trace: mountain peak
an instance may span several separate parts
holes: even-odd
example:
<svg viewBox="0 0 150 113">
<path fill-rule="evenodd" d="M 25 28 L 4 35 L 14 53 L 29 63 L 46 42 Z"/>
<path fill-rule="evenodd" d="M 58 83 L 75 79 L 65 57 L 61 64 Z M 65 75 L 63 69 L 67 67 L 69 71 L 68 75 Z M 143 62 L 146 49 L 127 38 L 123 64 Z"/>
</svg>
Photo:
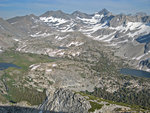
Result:
<svg viewBox="0 0 150 113">
<path fill-rule="evenodd" d="M 51 12 L 61 14 L 66 14 L 61 10 L 58 10 L 54 11 L 49 11 Z"/>
<path fill-rule="evenodd" d="M 33 14 L 31 14 L 27 16 L 33 17 L 37 17 Z"/>
<path fill-rule="evenodd" d="M 53 16 L 51 17 L 57 18 L 70 19 L 70 15 L 63 12 L 64 11 L 58 10 L 56 11 L 48 11 L 40 16 L 41 17 L 48 17 Z"/>
<path fill-rule="evenodd" d="M 77 10 L 73 12 L 72 15 L 77 14 L 83 13 L 78 10 Z"/>
<path fill-rule="evenodd" d="M 48 17 L 49 16 L 59 15 L 66 14 L 60 10 L 55 10 L 57 11 L 48 11 L 41 15 L 42 16 Z"/>
<path fill-rule="evenodd" d="M 144 12 L 138 12 L 134 15 L 138 16 L 142 16 L 140 17 L 146 16 L 148 15 Z"/>
<path fill-rule="evenodd" d="M 89 18 L 89 15 L 85 13 L 81 12 L 77 10 L 78 11 L 74 11 L 71 15 L 72 15 L 76 17 L 85 18 Z"/>
<path fill-rule="evenodd" d="M 100 14 L 108 15 L 106 14 L 111 13 L 106 9 L 105 8 L 98 12 Z"/>
</svg>

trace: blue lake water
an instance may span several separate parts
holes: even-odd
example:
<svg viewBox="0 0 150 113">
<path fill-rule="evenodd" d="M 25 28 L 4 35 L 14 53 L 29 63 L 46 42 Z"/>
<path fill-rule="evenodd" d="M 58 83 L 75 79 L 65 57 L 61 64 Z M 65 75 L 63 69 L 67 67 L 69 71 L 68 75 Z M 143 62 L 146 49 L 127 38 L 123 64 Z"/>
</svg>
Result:
<svg viewBox="0 0 150 113">
<path fill-rule="evenodd" d="M 148 35 L 141 36 L 136 39 L 137 42 L 142 43 L 149 43 L 150 41 L 150 34 L 146 34 Z"/>
<path fill-rule="evenodd" d="M 10 63 L 0 63 L 0 70 L 4 70 L 10 67 L 20 68 L 20 67 L 14 64 Z"/>
<path fill-rule="evenodd" d="M 123 68 L 124 69 L 120 69 L 120 73 L 125 75 L 129 75 L 133 76 L 142 77 L 150 78 L 150 73 L 145 71 L 133 69 Z"/>
<path fill-rule="evenodd" d="M 68 49 L 68 47 L 56 47 L 59 49 Z"/>
</svg>

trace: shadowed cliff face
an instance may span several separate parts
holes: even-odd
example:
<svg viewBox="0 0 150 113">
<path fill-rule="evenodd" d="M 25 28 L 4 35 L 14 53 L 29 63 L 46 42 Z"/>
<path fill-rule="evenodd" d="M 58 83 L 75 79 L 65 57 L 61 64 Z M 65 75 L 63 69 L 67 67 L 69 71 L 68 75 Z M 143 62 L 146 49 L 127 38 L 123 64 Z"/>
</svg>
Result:
<svg viewBox="0 0 150 113">
<path fill-rule="evenodd" d="M 0 113 L 65 113 L 63 112 L 57 112 L 45 110 L 43 111 L 40 110 L 35 108 L 22 107 L 16 106 L 0 106 Z"/>
</svg>

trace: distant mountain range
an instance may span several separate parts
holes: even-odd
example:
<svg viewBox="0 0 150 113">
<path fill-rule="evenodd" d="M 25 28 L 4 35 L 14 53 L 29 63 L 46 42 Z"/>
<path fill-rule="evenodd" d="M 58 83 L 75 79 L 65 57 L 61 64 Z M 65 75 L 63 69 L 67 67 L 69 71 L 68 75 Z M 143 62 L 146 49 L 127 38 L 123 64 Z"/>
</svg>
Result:
<svg viewBox="0 0 150 113">
<path fill-rule="evenodd" d="M 71 14 L 67 14 L 61 11 L 62 10 L 54 11 L 48 11 L 45 13 L 39 16 L 35 16 L 34 14 L 18 17 L 11 18 L 7 20 L 0 19 L 0 30 L 1 40 L 2 40 L 0 44 L 1 48 L 7 48 L 8 46 L 12 46 L 13 44 L 6 40 L 12 40 L 12 42 L 15 42 L 11 39 L 16 39 L 16 38 L 20 40 L 24 38 L 29 39 L 35 39 L 45 37 L 49 37 L 54 36 L 53 40 L 58 40 L 57 37 L 59 37 L 62 33 L 75 32 L 79 32 L 83 35 L 95 40 L 102 42 L 105 42 L 105 46 L 112 46 L 116 48 L 115 51 L 115 55 L 132 61 L 132 65 L 136 66 L 136 68 L 139 68 L 148 71 L 150 71 L 148 67 L 145 65 L 140 65 L 142 61 L 147 60 L 150 56 L 149 51 L 150 51 L 149 47 L 150 39 L 149 40 L 150 32 L 150 16 L 145 14 L 146 13 L 138 13 L 135 15 L 129 15 L 121 14 L 115 15 L 110 12 L 106 9 L 102 9 L 102 10 L 96 13 L 92 14 L 88 14 L 80 12 L 81 11 L 76 11 Z M 16 50 L 22 51 L 29 51 L 27 50 L 28 46 L 24 47 L 24 50 L 19 46 L 20 48 Z M 61 37 L 63 39 L 67 36 L 65 35 Z M 4 37 L 11 37 L 6 39 Z M 25 46 L 24 45 L 21 44 L 21 46 Z"/>
</svg>

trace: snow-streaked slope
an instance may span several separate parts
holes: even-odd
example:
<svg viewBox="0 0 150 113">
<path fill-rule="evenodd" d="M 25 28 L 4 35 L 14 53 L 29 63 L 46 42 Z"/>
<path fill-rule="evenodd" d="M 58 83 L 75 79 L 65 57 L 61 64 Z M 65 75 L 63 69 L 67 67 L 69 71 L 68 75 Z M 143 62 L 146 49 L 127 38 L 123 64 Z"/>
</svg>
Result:
<svg viewBox="0 0 150 113">
<path fill-rule="evenodd" d="M 150 56 L 149 53 L 150 52 L 144 53 L 145 49 L 145 44 L 141 44 L 136 40 L 140 37 L 144 36 L 146 37 L 149 33 L 150 35 L 150 22 L 147 17 L 141 17 L 137 16 L 120 14 L 118 15 L 114 15 L 106 10 L 104 10 L 100 11 L 100 12 L 92 14 L 88 14 L 77 11 L 72 14 L 68 14 L 64 13 L 61 11 L 49 11 L 39 17 L 38 17 L 31 15 L 22 18 L 26 20 L 26 24 L 22 24 L 20 23 L 25 21 L 21 20 L 23 21 L 10 21 L 13 26 L 17 25 L 17 27 L 19 22 L 20 27 L 18 27 L 29 33 L 28 33 L 31 38 L 32 36 L 35 40 L 37 36 L 39 38 L 50 38 L 50 42 L 56 43 L 63 47 L 74 48 L 78 48 L 78 46 L 83 46 L 81 45 L 85 44 L 83 40 L 75 40 L 77 39 L 72 40 L 72 36 L 70 35 L 60 35 L 60 34 L 81 32 L 79 33 L 81 33 L 83 37 L 88 37 L 92 40 L 96 40 L 97 41 L 102 42 L 107 46 L 113 46 L 113 48 L 116 48 L 117 57 L 118 56 L 132 60 L 135 60 L 137 64 L 136 65 L 142 60 L 145 59 Z M 48 54 L 53 56 L 58 55 L 62 56 L 66 54 L 65 50 L 53 49 L 48 45 L 48 47 L 41 47 L 42 51 L 46 53 L 44 54 Z M 28 43 L 25 43 L 18 47 L 18 50 L 27 52 L 29 50 L 28 46 L 29 47 Z M 75 51 L 70 53 L 74 56 L 74 53 L 80 53 L 80 51 Z M 30 51 L 31 52 L 32 50 L 32 46 Z M 38 49 L 36 50 L 40 53 Z M 142 38 L 139 39 L 142 40 Z M 0 28 L 2 27 L 1 25 Z M 55 31 L 55 36 L 54 34 Z M 74 33 L 73 36 L 74 38 Z"/>
<path fill-rule="evenodd" d="M 67 22 L 67 20 L 60 18 L 55 18 L 51 16 L 52 17 L 40 17 L 40 20 L 44 21 L 42 22 L 51 23 L 55 23 L 56 26 L 59 25 L 63 24 Z"/>
<path fill-rule="evenodd" d="M 50 33 L 43 33 L 41 34 L 37 33 L 29 36 L 34 37 L 47 37 L 51 35 Z"/>
<path fill-rule="evenodd" d="M 72 42 L 68 44 L 67 43 L 66 47 L 75 46 L 79 46 L 85 44 L 82 42 Z"/>
<path fill-rule="evenodd" d="M 100 21 L 104 16 L 105 15 L 101 15 L 97 13 L 95 13 L 95 14 L 92 18 L 88 19 L 90 18 L 82 18 L 78 17 L 76 18 L 80 20 L 84 22 L 82 23 L 89 24 L 97 24 L 99 21 L 100 23 Z"/>
<path fill-rule="evenodd" d="M 59 18 L 51 17 L 40 19 L 47 23 L 51 26 L 57 29 L 58 31 L 63 32 L 72 32 L 76 31 L 76 30 L 81 32 L 92 39 L 102 42 L 109 43 L 105 45 L 108 46 L 112 46 L 118 48 L 122 48 L 122 46 L 125 50 L 118 53 L 120 54 L 124 54 L 124 56 L 122 57 L 130 59 L 134 58 L 135 62 L 137 62 L 136 65 L 143 59 L 147 58 L 149 54 L 150 53 L 146 53 L 146 54 L 141 52 L 136 54 L 137 50 L 132 54 L 131 51 L 126 51 L 126 49 L 129 50 L 134 50 L 138 44 L 135 39 L 141 36 L 146 35 L 150 33 L 150 24 L 146 23 L 144 23 L 141 21 L 136 21 L 128 20 L 128 18 L 132 18 L 122 15 L 117 15 L 116 18 L 115 17 L 115 15 L 108 14 L 95 13 L 95 14 L 88 16 L 81 16 L 76 14 L 76 18 L 72 19 L 74 18 L 68 20 Z M 66 46 L 69 47 L 72 45 L 77 46 L 81 44 L 78 42 L 71 42 L 71 43 Z M 115 23 L 116 21 L 118 25 L 117 27 L 111 24 L 110 23 L 112 18 L 117 20 L 113 20 Z M 62 40 L 66 38 L 67 37 L 56 37 L 56 39 L 61 41 Z M 136 46 L 133 49 L 132 46 L 127 47 L 125 46 L 128 46 L 128 43 L 134 43 L 132 44 Z M 129 54 L 129 56 L 127 55 L 125 54 Z M 142 46 L 143 48 L 145 47 L 143 46 Z M 75 27 L 76 29 L 73 28 Z"/>
<path fill-rule="evenodd" d="M 116 27 L 117 28 L 110 27 L 110 29 L 114 29 L 118 31 L 126 33 L 128 31 L 135 31 L 132 33 L 130 32 L 127 34 L 129 37 L 133 37 L 139 35 L 143 33 L 146 34 L 150 33 L 150 26 L 147 24 L 146 24 L 139 22 L 128 22 L 127 24 L 123 26 L 124 25 L 120 26 Z"/>
</svg>

